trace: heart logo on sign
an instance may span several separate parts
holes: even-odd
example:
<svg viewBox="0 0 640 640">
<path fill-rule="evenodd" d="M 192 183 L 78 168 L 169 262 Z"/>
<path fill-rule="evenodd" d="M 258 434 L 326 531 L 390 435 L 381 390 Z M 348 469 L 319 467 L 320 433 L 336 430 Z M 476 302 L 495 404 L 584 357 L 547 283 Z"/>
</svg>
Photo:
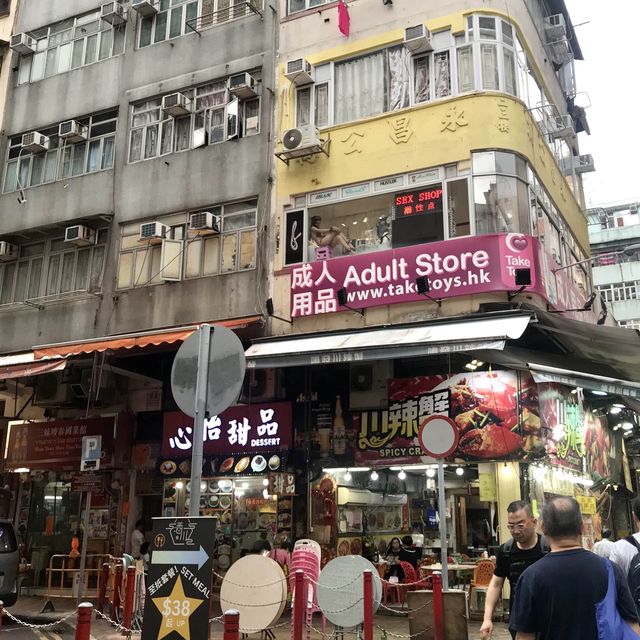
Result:
<svg viewBox="0 0 640 640">
<path fill-rule="evenodd" d="M 512 245 L 515 250 L 522 251 L 528 246 L 528 242 L 526 238 L 522 236 L 518 237 L 517 237 L 512 240 Z"/>
</svg>

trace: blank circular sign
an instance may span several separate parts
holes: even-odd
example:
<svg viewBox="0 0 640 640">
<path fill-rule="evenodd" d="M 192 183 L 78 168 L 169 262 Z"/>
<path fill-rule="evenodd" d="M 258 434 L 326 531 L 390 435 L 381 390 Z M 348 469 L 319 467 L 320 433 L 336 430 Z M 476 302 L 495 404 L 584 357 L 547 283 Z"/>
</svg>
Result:
<svg viewBox="0 0 640 640">
<path fill-rule="evenodd" d="M 382 598 L 382 583 L 378 572 L 372 563 L 360 556 L 343 556 L 331 560 L 322 570 L 318 579 L 317 592 L 317 599 L 318 605 L 327 619 L 335 625 L 345 628 L 353 628 L 363 623 L 364 617 L 363 597 L 364 593 L 363 574 L 365 570 L 371 571 L 373 580 L 373 613 L 377 611 Z"/>
<path fill-rule="evenodd" d="M 273 626 L 283 613 L 287 599 L 287 585 L 285 576 L 280 566 L 272 559 L 259 555 L 247 555 L 234 563 L 227 572 L 221 585 L 220 600 L 222 612 L 233 609 L 239 610 L 240 632 L 250 634 Z"/>
<path fill-rule="evenodd" d="M 445 458 L 451 455 L 457 449 L 459 438 L 459 433 L 458 428 L 454 421 L 446 416 L 436 415 L 425 418 L 420 425 L 418 437 L 421 446 L 424 452 L 434 458 Z"/>
<path fill-rule="evenodd" d="M 210 327 L 210 340 L 208 361 L 207 410 L 211 415 L 218 415 L 236 401 L 241 391 L 246 367 L 244 350 L 241 342 L 235 333 L 226 327 L 214 325 Z M 186 414 L 194 418 L 200 332 L 200 329 L 189 336 L 180 347 L 174 360 L 171 373 L 171 386 L 174 398 L 178 406 Z"/>
</svg>

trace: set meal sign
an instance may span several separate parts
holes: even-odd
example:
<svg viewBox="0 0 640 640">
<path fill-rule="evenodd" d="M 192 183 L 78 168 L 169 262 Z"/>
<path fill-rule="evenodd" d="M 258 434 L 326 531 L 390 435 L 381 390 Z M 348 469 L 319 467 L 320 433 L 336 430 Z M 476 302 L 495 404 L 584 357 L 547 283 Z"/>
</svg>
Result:
<svg viewBox="0 0 640 640">
<path fill-rule="evenodd" d="M 175 640 L 179 638 L 186 640 L 208 637 L 210 592 L 216 524 L 216 519 L 209 517 L 154 518 L 151 562 L 148 574 L 142 640 Z"/>
</svg>

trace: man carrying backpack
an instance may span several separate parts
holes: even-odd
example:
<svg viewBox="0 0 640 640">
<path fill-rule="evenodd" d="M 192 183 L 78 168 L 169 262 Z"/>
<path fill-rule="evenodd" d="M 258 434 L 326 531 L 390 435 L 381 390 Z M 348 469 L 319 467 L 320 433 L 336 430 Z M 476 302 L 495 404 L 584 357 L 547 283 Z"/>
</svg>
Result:
<svg viewBox="0 0 640 640">
<path fill-rule="evenodd" d="M 610 560 L 617 564 L 622 571 L 623 575 L 627 577 L 628 584 L 636 607 L 640 612 L 640 533 L 637 533 L 619 540 L 614 543 L 609 556 Z M 634 523 L 636 528 L 640 528 L 640 497 L 636 497 L 631 503 Z"/>
<path fill-rule="evenodd" d="M 534 517 L 530 504 L 523 501 L 514 501 L 507 507 L 508 528 L 513 537 L 499 548 L 496 560 L 496 567 L 486 594 L 484 614 L 484 618 L 480 631 L 482 640 L 490 638 L 493 628 L 492 615 L 501 596 L 505 578 L 509 580 L 510 588 L 510 599 L 509 612 L 513 610 L 513 603 L 517 582 L 524 570 L 540 559 L 550 550 L 543 537 L 536 532 L 537 521 Z M 515 631 L 510 629 L 511 636 L 515 639 Z"/>
</svg>

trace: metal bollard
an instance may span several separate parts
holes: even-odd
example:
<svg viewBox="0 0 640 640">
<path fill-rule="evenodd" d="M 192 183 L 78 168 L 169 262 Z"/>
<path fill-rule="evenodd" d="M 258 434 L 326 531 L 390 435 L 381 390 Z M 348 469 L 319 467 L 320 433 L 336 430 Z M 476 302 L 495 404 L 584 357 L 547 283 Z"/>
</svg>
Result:
<svg viewBox="0 0 640 640">
<path fill-rule="evenodd" d="M 109 563 L 105 562 L 102 567 L 101 576 L 100 574 L 99 590 L 97 604 L 97 610 L 104 614 L 104 605 L 106 598 L 106 594 L 110 571 L 110 567 Z"/>
<path fill-rule="evenodd" d="M 239 640 L 239 610 L 231 609 L 224 612 L 223 623 L 223 640 Z"/>
<path fill-rule="evenodd" d="M 434 571 L 432 578 L 433 578 L 433 610 L 434 632 L 434 640 L 444 640 L 444 619 L 443 604 L 442 581 L 442 576 L 440 572 Z"/>
<path fill-rule="evenodd" d="M 77 612 L 77 622 L 75 636 L 75 640 L 90 640 L 91 623 L 93 610 L 93 605 L 88 602 L 83 602 L 78 605 Z"/>
<path fill-rule="evenodd" d="M 364 583 L 363 586 L 363 591 L 364 623 L 363 628 L 364 636 L 364 640 L 373 640 L 373 585 L 372 574 L 370 570 L 365 570 L 363 574 Z"/>
<path fill-rule="evenodd" d="M 120 563 L 115 566 L 114 581 L 113 589 L 112 608 L 112 615 L 118 622 L 119 610 L 121 602 L 120 597 L 120 592 L 122 584 L 123 572 L 123 567 Z"/>
<path fill-rule="evenodd" d="M 133 613 L 135 589 L 136 571 L 136 566 L 130 566 L 127 570 L 127 575 L 123 619 L 123 623 L 124 628 L 121 635 L 128 635 L 131 628 Z"/>
<path fill-rule="evenodd" d="M 293 640 L 302 640 L 304 609 L 306 605 L 306 599 L 304 575 L 303 570 L 296 570 L 294 577 L 294 590 L 293 595 L 294 599 L 293 612 Z"/>
</svg>

